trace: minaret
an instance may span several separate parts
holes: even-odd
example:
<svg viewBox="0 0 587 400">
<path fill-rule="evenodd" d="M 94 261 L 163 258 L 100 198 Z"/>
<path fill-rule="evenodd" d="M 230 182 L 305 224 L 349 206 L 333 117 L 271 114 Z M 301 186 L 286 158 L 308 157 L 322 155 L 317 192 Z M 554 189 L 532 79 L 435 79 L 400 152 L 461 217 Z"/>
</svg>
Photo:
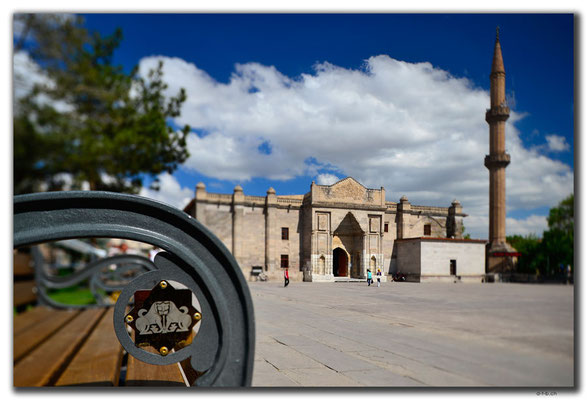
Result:
<svg viewBox="0 0 587 400">
<path fill-rule="evenodd" d="M 486 113 L 486 120 L 489 125 L 490 135 L 489 145 L 490 149 L 489 155 L 485 156 L 485 165 L 489 170 L 489 233 L 488 262 L 487 266 L 488 272 L 499 272 L 510 269 L 513 265 L 511 258 L 515 250 L 506 243 L 506 229 L 505 225 L 506 219 L 505 170 L 510 162 L 510 155 L 505 152 L 505 124 L 509 116 L 510 110 L 506 103 L 505 86 L 505 71 L 499 37 L 499 26 L 496 31 L 496 36 L 490 80 L 490 108 Z"/>
</svg>

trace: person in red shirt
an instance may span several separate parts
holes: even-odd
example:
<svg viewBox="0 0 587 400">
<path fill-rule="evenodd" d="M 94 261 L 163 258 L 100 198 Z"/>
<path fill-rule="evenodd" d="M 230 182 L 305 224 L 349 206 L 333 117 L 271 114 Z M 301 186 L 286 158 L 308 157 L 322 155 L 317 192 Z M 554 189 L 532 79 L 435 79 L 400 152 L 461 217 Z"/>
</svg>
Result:
<svg viewBox="0 0 587 400">
<path fill-rule="evenodd" d="M 288 269 L 287 267 L 284 271 L 284 287 L 286 287 L 289 283 L 289 274 Z"/>
</svg>

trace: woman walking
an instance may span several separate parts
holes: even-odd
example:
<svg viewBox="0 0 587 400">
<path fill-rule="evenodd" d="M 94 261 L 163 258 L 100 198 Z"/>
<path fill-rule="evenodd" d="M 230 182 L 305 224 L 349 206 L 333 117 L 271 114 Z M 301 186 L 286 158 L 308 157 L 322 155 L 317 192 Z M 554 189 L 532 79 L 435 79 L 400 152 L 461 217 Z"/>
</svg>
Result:
<svg viewBox="0 0 587 400">
<path fill-rule="evenodd" d="M 284 271 L 284 287 L 287 287 L 289 283 L 289 276 L 288 269 L 287 267 Z"/>
</svg>

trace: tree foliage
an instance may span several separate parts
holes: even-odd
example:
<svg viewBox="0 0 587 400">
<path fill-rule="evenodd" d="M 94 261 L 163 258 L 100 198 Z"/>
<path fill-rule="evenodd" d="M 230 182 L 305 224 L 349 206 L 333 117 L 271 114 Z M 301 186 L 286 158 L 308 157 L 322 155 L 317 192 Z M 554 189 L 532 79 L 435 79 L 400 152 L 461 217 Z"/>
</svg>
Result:
<svg viewBox="0 0 587 400">
<path fill-rule="evenodd" d="M 548 218 L 547 218 L 549 229 L 543 232 L 542 240 L 532 234 L 525 237 L 518 235 L 508 236 L 507 241 L 522 254 L 517 264 L 518 272 L 529 273 L 539 273 L 546 276 L 563 274 L 569 264 L 574 269 L 574 194 L 571 194 L 557 206 L 550 209 Z"/>
<path fill-rule="evenodd" d="M 513 246 L 522 255 L 518 260 L 517 267 L 517 272 L 533 274 L 538 270 L 540 270 L 545 261 L 541 246 L 542 240 L 535 235 L 530 235 L 526 236 L 516 235 L 507 237 L 507 242 Z"/>
<path fill-rule="evenodd" d="M 560 266 L 566 267 L 568 265 L 574 266 L 574 195 L 573 193 L 558 205 L 550 210 L 548 220 L 549 230 L 544 232 L 543 237 L 543 242 L 544 250 L 548 258 L 547 259 L 549 269 L 559 271 Z"/>
<path fill-rule="evenodd" d="M 556 229 L 572 235 L 574 230 L 574 194 L 571 194 L 565 199 L 556 207 L 550 209 L 548 219 L 548 225 L 551 230 Z"/>
<path fill-rule="evenodd" d="M 80 188 L 87 182 L 91 190 L 104 190 L 137 192 L 145 175 L 156 176 L 163 172 L 173 172 L 189 155 L 186 146 L 186 138 L 190 128 L 186 125 L 180 130 L 173 129 L 168 123 L 169 119 L 179 117 L 186 95 L 183 89 L 175 96 L 169 98 L 164 95 L 168 85 L 163 81 L 162 63 L 145 78 L 138 75 L 138 67 L 126 74 L 122 66 L 113 64 L 113 54 L 122 41 L 122 32 L 119 28 L 110 36 L 102 37 L 99 33 L 86 31 L 82 17 L 53 14 L 20 14 L 15 16 L 15 53 L 24 50 L 41 70 L 45 79 L 40 83 L 36 83 L 28 95 L 15 100 L 14 131 L 14 194 L 42 190 L 60 190 L 68 183 L 71 188 Z"/>
</svg>

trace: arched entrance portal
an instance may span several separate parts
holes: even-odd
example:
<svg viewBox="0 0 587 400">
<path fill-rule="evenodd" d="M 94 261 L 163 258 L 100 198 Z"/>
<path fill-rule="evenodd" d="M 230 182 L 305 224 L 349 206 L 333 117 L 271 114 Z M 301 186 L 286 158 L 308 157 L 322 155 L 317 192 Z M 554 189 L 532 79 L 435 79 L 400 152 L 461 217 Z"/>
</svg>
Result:
<svg viewBox="0 0 587 400">
<path fill-rule="evenodd" d="M 348 258 L 347 254 L 344 250 L 340 248 L 336 248 L 333 252 L 333 275 L 336 277 L 344 277 L 348 276 Z"/>
<path fill-rule="evenodd" d="M 336 277 L 347 277 L 360 278 L 362 274 L 361 269 L 362 262 L 361 257 L 363 250 L 365 233 L 356 218 L 352 212 L 348 212 L 340 222 L 333 233 L 332 243 L 333 253 L 333 275 Z"/>
</svg>

